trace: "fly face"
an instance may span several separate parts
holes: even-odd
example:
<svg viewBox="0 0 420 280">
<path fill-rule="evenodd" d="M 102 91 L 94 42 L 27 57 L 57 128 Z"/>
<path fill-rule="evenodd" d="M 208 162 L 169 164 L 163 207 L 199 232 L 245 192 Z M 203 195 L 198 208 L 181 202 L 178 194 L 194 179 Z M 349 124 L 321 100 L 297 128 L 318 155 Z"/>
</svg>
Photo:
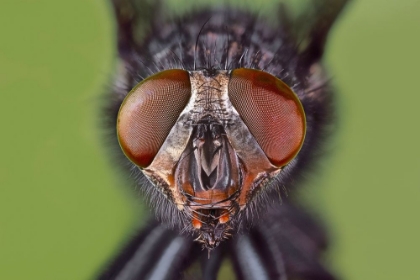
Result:
<svg viewBox="0 0 420 280">
<path fill-rule="evenodd" d="M 298 153 L 303 143 L 306 127 L 304 111 L 299 98 L 284 82 L 268 73 L 254 69 L 240 68 L 232 70 L 222 70 L 208 69 L 188 71 L 179 69 L 166 70 L 147 78 L 132 90 L 125 99 L 118 114 L 117 131 L 120 145 L 125 154 L 146 176 L 189 220 L 190 228 L 198 232 L 198 240 L 204 243 L 205 248 L 212 249 L 229 236 L 229 231 L 236 226 L 238 214 L 246 208 L 248 204 L 258 192 L 265 188 Z"/>
</svg>

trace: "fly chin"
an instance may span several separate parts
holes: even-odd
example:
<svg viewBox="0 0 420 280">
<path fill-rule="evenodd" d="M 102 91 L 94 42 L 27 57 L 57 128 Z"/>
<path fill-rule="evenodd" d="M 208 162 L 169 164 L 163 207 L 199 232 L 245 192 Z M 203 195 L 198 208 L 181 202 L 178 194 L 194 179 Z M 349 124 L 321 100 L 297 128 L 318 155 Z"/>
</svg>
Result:
<svg viewBox="0 0 420 280">
<path fill-rule="evenodd" d="M 255 203 L 259 201 L 261 191 L 269 185 L 273 178 L 273 174 L 263 174 L 254 181 L 250 190 L 244 190 L 242 181 L 237 182 L 238 189 L 229 195 L 228 189 L 216 191 L 210 188 L 201 192 L 196 192 L 195 196 L 189 193 L 181 186 L 177 184 L 176 190 L 172 189 L 160 178 L 157 175 L 148 173 L 147 177 L 152 184 L 158 187 L 161 193 L 171 205 L 176 205 L 178 208 L 171 213 L 176 216 L 178 223 L 171 223 L 182 232 L 195 236 L 195 241 L 201 243 L 203 248 L 211 251 L 217 247 L 223 241 L 228 239 L 234 234 L 249 226 L 245 217 L 247 212 L 252 211 Z M 157 214 L 163 219 L 168 216 L 168 213 L 162 213 L 168 210 L 164 203 L 160 202 L 153 206 L 158 210 Z M 247 198 L 245 203 L 240 206 L 239 199 L 242 195 Z M 175 203 L 174 194 L 179 193 L 178 199 L 182 203 Z M 242 192 L 246 192 L 245 196 Z"/>
</svg>

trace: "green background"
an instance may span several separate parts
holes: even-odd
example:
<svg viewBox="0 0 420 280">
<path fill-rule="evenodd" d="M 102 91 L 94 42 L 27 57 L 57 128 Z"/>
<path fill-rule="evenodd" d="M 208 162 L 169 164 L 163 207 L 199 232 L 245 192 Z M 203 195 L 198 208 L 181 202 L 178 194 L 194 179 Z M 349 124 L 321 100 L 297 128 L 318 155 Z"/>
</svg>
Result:
<svg viewBox="0 0 420 280">
<path fill-rule="evenodd" d="M 0 7 L 0 207 L 0 279 L 89 279 L 142 220 L 138 213 L 142 211 L 115 171 L 104 146 L 98 124 L 102 94 L 111 84 L 115 56 L 112 16 L 109 7 L 99 0 L 56 1 L 52 0 L 1 0 Z M 351 4 L 334 29 L 328 45 L 326 60 L 339 92 L 339 132 L 332 143 L 333 151 L 330 157 L 323 161 L 324 170 L 311 178 L 311 186 L 302 190 L 302 195 L 325 217 L 334 238 L 327 260 L 339 274 L 348 279 L 419 279 L 420 231 L 419 219 L 420 201 L 420 137 L 419 128 L 420 0 L 393 1 L 359 0 Z"/>
</svg>

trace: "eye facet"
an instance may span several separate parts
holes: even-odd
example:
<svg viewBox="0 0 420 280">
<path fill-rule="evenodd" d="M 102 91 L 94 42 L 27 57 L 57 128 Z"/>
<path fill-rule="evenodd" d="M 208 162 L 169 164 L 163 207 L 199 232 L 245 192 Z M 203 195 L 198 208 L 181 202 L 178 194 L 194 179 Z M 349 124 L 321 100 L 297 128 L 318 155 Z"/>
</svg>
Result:
<svg viewBox="0 0 420 280">
<path fill-rule="evenodd" d="M 140 167 L 144 168 L 150 165 L 188 101 L 191 95 L 191 86 L 188 72 L 180 69 L 173 69 L 160 72 L 146 79 L 133 88 L 127 96 L 121 106 L 118 114 L 117 129 L 118 139 L 121 147 L 127 157 L 134 163 Z"/>
<path fill-rule="evenodd" d="M 252 69 L 240 68 L 232 71 L 228 87 L 228 93 L 231 102 L 266 155 L 272 164 L 281 168 L 293 159 L 299 151 L 303 143 L 306 129 L 306 124 L 304 111 L 300 101 L 295 93 L 283 82 L 279 79 L 265 72 Z"/>
</svg>

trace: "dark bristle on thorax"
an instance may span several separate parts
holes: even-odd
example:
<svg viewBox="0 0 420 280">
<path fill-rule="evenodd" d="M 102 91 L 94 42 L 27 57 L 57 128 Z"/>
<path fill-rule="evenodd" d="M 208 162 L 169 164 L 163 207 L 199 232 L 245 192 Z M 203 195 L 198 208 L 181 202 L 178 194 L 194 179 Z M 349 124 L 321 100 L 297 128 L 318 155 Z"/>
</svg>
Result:
<svg viewBox="0 0 420 280">
<path fill-rule="evenodd" d="M 224 258 L 230 258 L 237 279 L 337 279 L 322 265 L 321 256 L 328 243 L 327 235 L 316 219 L 293 200 L 293 189 L 303 182 L 304 175 L 313 169 L 317 159 L 325 150 L 324 142 L 334 128 L 333 91 L 321 61 L 328 32 L 347 1 L 320 0 L 308 14 L 308 25 L 299 24 L 304 31 L 295 29 L 293 20 L 286 17 L 287 11 L 285 6 L 279 4 L 278 23 L 267 22 L 252 12 L 220 7 L 216 8 L 197 9 L 169 20 L 162 1 L 112 0 L 114 14 L 116 18 L 119 60 L 115 84 L 108 94 L 104 114 L 106 130 L 106 145 L 110 146 L 115 166 L 132 179 L 134 185 L 147 199 L 150 206 L 155 212 L 150 221 L 107 267 L 98 279 L 147 279 L 153 275 L 160 275 L 157 279 L 216 279 Z M 306 136 L 300 152 L 275 178 L 270 179 L 266 187 L 251 193 L 249 205 L 241 212 L 236 204 L 230 211 L 238 212 L 229 226 L 216 225 L 200 233 L 220 236 L 215 247 L 202 251 L 202 245 L 193 239 L 204 240 L 199 236 L 192 236 L 191 217 L 197 213 L 180 212 L 164 182 L 148 180 L 141 170 L 126 158 L 119 145 L 116 135 L 117 118 L 120 107 L 128 93 L 140 82 L 150 76 L 167 69 L 202 70 L 206 77 L 213 77 L 221 70 L 233 70 L 238 68 L 245 68 L 262 70 L 280 79 L 296 93 L 304 109 L 306 117 Z M 165 269 L 161 274 L 156 272 Z"/>
</svg>

